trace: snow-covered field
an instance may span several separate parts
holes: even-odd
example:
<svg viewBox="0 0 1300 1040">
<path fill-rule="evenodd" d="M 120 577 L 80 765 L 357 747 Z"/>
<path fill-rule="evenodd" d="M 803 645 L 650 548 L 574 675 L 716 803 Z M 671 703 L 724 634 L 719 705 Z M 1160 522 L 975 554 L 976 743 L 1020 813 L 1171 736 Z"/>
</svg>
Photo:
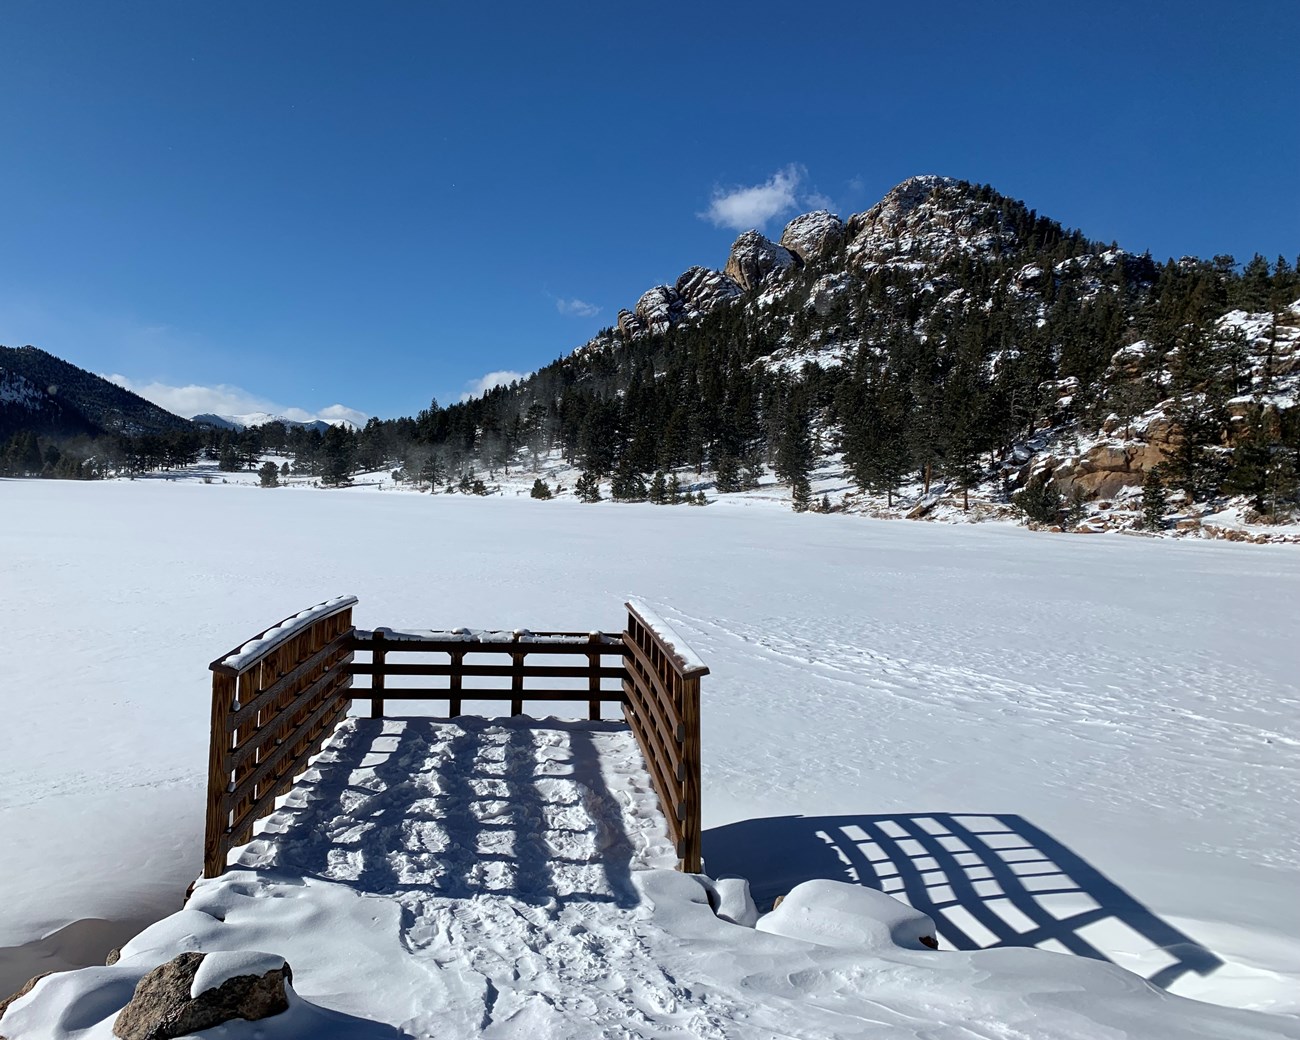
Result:
<svg viewBox="0 0 1300 1040">
<path fill-rule="evenodd" d="M 1049 536 L 1007 526 L 936 526 L 718 504 L 702 509 L 342 491 L 309 493 L 190 483 L 0 481 L 0 649 L 4 658 L 0 767 L 0 991 L 8 992 L 36 970 L 84 962 L 177 908 L 199 868 L 208 720 L 208 661 L 275 620 L 336 593 L 357 593 L 360 626 L 621 629 L 626 596 L 644 596 L 708 661 L 703 722 L 706 871 L 748 876 L 761 903 L 813 876 L 874 883 L 933 916 L 945 952 L 896 953 L 881 963 L 743 929 L 703 922 L 672 878 L 647 873 L 641 910 L 613 905 L 607 912 L 645 916 L 664 938 L 636 955 L 676 979 L 681 1005 L 708 994 L 713 1009 L 689 1026 L 683 1008 L 650 1010 L 642 1036 L 717 1029 L 716 1035 L 923 1035 L 926 1021 L 949 1024 L 953 1035 L 1100 1036 L 1107 1006 L 1126 1035 L 1190 1035 L 1188 1023 L 1204 1020 L 1207 1035 L 1300 1035 L 1300 760 L 1299 554 L 1292 548 L 1099 536 Z M 1022 944 L 1105 957 L 1181 995 L 1275 1014 L 1251 1019 L 1146 996 L 1082 958 L 1025 962 L 951 950 Z M 536 1035 L 597 1035 L 549 1019 L 516 1021 Z M 483 1035 L 511 1035 L 498 993 L 499 1017 L 478 1022 Z M 799 1003 L 820 1009 L 796 1030 Z M 618 931 L 587 924 L 595 944 Z M 1168 1032 L 1134 1027 L 1151 1014 Z M 295 962 L 305 994 L 312 976 Z"/>
</svg>

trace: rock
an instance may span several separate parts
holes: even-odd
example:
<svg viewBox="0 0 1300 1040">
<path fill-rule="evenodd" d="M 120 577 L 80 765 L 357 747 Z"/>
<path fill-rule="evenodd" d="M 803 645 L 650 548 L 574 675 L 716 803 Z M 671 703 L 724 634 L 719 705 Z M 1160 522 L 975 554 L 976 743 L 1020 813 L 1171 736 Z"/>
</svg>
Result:
<svg viewBox="0 0 1300 1040">
<path fill-rule="evenodd" d="M 683 301 L 674 286 L 660 285 L 652 288 L 642 295 L 635 306 L 635 313 L 649 332 L 662 332 L 680 320 L 684 313 Z"/>
<path fill-rule="evenodd" d="M 52 972 L 45 972 L 35 976 L 27 981 L 19 990 L 10 996 L 0 1000 L 0 1018 L 3 1018 L 5 1011 L 12 1003 L 31 992 L 38 982 L 54 973 Z M 1 1036 L 0 1040 L 5 1040 Z"/>
<path fill-rule="evenodd" d="M 627 340 L 645 334 L 647 330 L 643 321 L 633 312 L 624 309 L 619 311 L 617 322 L 619 330 Z"/>
<path fill-rule="evenodd" d="M 723 273 L 744 290 L 749 291 L 762 286 L 773 277 L 791 268 L 795 262 L 794 256 L 785 248 L 772 242 L 758 232 L 750 230 L 740 235 L 733 244 L 730 255 Z"/>
<path fill-rule="evenodd" d="M 132 998 L 113 1024 L 113 1034 L 123 1040 L 168 1040 L 204 1030 L 233 1019 L 259 1020 L 288 1010 L 287 987 L 292 977 L 290 966 L 281 958 L 263 954 L 210 954 L 186 952 L 156 968 L 141 978 Z"/>
<path fill-rule="evenodd" d="M 120 960 L 121 954 L 120 948 L 115 948 L 110 950 L 105 959 L 105 966 L 113 966 Z"/>
<path fill-rule="evenodd" d="M 844 276 L 837 274 L 828 274 L 819 278 L 810 291 L 809 298 L 809 304 L 818 316 L 824 318 L 830 315 L 844 291 L 846 282 Z"/>
<path fill-rule="evenodd" d="M 699 266 L 692 266 L 678 278 L 675 287 L 688 315 L 706 314 L 741 295 L 742 289 L 736 282 L 721 272 Z"/>
<path fill-rule="evenodd" d="M 785 228 L 779 244 L 806 264 L 822 261 L 837 251 L 843 244 L 845 237 L 845 224 L 839 217 L 825 210 L 820 210 L 795 217 Z"/>
</svg>

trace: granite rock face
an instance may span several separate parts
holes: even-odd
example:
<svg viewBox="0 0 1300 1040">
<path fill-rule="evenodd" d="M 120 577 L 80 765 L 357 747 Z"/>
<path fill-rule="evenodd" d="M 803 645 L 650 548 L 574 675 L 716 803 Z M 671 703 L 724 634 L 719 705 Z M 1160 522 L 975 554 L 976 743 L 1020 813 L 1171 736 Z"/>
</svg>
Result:
<svg viewBox="0 0 1300 1040">
<path fill-rule="evenodd" d="M 733 244 L 724 274 L 746 291 L 754 290 L 795 265 L 795 257 L 788 249 L 771 241 L 757 231 L 747 231 L 740 235 Z"/>
<path fill-rule="evenodd" d="M 839 217 L 825 210 L 819 210 L 795 217 L 785 228 L 779 244 L 806 264 L 817 263 L 834 254 L 843 244 L 845 236 L 845 224 Z"/>
</svg>

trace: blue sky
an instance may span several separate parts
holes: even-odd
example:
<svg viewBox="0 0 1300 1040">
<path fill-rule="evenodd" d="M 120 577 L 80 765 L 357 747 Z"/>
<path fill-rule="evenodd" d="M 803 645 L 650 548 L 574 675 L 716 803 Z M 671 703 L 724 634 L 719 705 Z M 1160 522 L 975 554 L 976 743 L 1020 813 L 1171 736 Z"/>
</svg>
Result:
<svg viewBox="0 0 1300 1040">
<path fill-rule="evenodd" d="M 0 8 L 0 344 L 34 344 L 182 410 L 345 409 L 388 417 L 455 400 L 491 372 L 529 372 L 580 345 L 649 287 L 697 263 L 721 267 L 737 230 L 708 216 L 759 220 L 774 237 L 791 215 L 823 203 L 845 216 L 869 207 L 902 178 L 933 172 L 986 183 L 1089 235 L 1157 256 L 1300 253 L 1300 5 L 1292 3 L 896 4 L 497 4 L 270 2 L 6 0 Z"/>
</svg>

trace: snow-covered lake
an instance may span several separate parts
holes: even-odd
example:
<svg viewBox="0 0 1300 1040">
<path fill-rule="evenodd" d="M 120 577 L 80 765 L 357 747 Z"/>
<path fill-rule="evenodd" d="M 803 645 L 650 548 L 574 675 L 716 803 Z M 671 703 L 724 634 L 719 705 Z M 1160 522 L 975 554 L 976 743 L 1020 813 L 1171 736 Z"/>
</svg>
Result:
<svg viewBox="0 0 1300 1040">
<path fill-rule="evenodd" d="M 718 504 L 701 509 L 349 491 L 323 492 L 151 481 L 93 483 L 0 481 L 0 646 L 4 662 L 0 763 L 0 992 L 22 982 L 38 953 L 50 966 L 176 910 L 200 866 L 211 659 L 278 619 L 337 593 L 356 593 L 359 626 L 621 629 L 625 598 L 640 595 L 687 637 L 713 670 L 703 683 L 705 870 L 749 876 L 761 902 L 812 876 L 873 882 L 935 916 L 945 948 L 1027 944 L 1104 956 L 1178 993 L 1233 1006 L 1300 1013 L 1300 639 L 1300 552 L 1289 548 L 1104 536 L 1053 536 L 1005 526 L 941 526 Z"/>
</svg>

